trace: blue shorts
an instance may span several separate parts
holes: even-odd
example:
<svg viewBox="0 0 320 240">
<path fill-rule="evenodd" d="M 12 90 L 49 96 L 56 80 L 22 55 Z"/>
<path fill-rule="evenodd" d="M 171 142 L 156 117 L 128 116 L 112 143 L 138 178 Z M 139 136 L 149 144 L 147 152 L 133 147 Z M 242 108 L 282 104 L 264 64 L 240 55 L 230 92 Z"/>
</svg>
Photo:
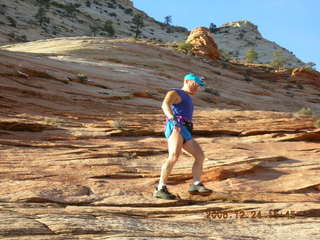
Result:
<svg viewBox="0 0 320 240">
<path fill-rule="evenodd" d="M 190 131 L 189 131 L 187 127 L 181 124 L 179 124 L 179 125 L 181 129 L 179 133 L 181 134 L 184 140 L 184 143 L 192 139 L 192 135 Z M 165 137 L 168 138 L 170 137 L 174 128 L 174 124 L 173 121 L 169 121 L 166 123 L 165 130 Z"/>
</svg>

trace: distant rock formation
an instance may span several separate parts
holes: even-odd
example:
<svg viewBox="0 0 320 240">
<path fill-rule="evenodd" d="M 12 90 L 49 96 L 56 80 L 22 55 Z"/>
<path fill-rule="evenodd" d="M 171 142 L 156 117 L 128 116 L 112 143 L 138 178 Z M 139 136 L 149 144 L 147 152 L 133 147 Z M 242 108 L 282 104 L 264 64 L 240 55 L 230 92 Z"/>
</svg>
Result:
<svg viewBox="0 0 320 240">
<path fill-rule="evenodd" d="M 209 59 L 215 59 L 219 58 L 220 55 L 218 50 L 217 45 L 213 39 L 210 35 L 209 29 L 204 27 L 199 27 L 192 30 L 186 42 L 190 43 L 194 46 L 192 51 L 195 55 Z"/>
<path fill-rule="evenodd" d="M 67 0 L 61 1 L 53 0 L 45 2 L 41 1 L 28 0 L 20 1 L 2 0 L 0 8 L 0 45 L 5 43 L 16 42 L 30 41 L 60 37 L 89 36 L 119 38 L 135 37 L 135 25 L 133 21 L 134 16 L 138 14 L 143 16 L 144 26 L 141 30 L 140 38 L 145 39 L 162 42 L 184 41 L 189 31 L 185 28 L 177 26 L 167 25 L 152 18 L 142 11 L 134 7 L 132 1 L 128 0 L 121 0 L 79 1 Z M 17 15 L 17 12 L 25 13 L 22 15 Z"/>
<path fill-rule="evenodd" d="M 297 58 L 293 53 L 286 49 L 273 42 L 263 38 L 263 37 L 259 31 L 257 26 L 248 21 L 237 21 L 231 22 L 225 24 L 220 27 L 216 28 L 213 34 L 216 43 L 217 43 L 219 50 L 231 58 L 240 61 L 245 61 L 245 56 L 249 49 L 253 49 L 257 54 L 257 60 L 253 63 L 262 64 L 267 64 L 271 63 L 274 57 L 274 52 L 280 52 L 285 61 L 283 66 L 292 68 L 297 67 L 301 67 L 305 65 L 302 61 Z"/>
<path fill-rule="evenodd" d="M 134 7 L 133 1 L 127 0 L 119 0 L 83 1 L 63 0 L 40 1 L 28 0 L 20 1 L 2 0 L 0 8 L 0 45 L 11 43 L 33 41 L 43 39 L 62 37 L 67 37 L 90 36 L 112 38 L 126 38 L 135 36 L 135 25 L 133 21 L 134 16 L 138 14 L 143 15 L 144 26 L 141 30 L 140 38 L 151 40 L 157 42 L 182 42 L 186 40 L 189 34 L 189 30 L 183 27 L 165 24 L 152 18 L 142 11 Z M 271 41 L 264 39 L 258 30 L 257 26 L 248 21 L 237 21 L 227 23 L 215 29 L 212 35 L 221 55 L 226 55 L 239 62 L 244 61 L 246 53 L 250 48 L 257 52 L 258 57 L 254 64 L 268 64 L 272 61 L 274 51 L 281 52 L 286 61 L 284 65 L 291 68 L 300 67 L 306 65 L 296 57 L 293 53 L 286 49 Z M 24 13 L 20 15 L 16 13 Z"/>
</svg>

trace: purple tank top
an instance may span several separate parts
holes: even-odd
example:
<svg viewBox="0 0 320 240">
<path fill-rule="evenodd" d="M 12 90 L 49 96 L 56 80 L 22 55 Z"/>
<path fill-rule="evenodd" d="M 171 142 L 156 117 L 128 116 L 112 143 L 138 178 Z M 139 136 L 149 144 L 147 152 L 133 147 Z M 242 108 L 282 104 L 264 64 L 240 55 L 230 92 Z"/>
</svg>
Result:
<svg viewBox="0 0 320 240">
<path fill-rule="evenodd" d="M 192 102 L 192 98 L 184 91 L 180 89 L 174 88 L 170 90 L 175 90 L 179 95 L 180 96 L 182 101 L 178 104 L 173 104 L 172 106 L 172 110 L 175 117 L 180 116 L 187 119 L 187 120 L 192 121 L 194 106 Z"/>
</svg>

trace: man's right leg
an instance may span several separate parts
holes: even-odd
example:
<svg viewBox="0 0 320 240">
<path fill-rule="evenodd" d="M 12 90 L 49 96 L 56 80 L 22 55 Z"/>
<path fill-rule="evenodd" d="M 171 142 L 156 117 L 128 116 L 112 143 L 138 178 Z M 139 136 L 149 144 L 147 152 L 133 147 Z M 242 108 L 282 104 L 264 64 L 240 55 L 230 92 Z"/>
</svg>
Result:
<svg viewBox="0 0 320 240">
<path fill-rule="evenodd" d="M 161 169 L 161 174 L 159 184 L 156 192 L 155 193 L 155 197 L 164 199 L 177 200 L 177 197 L 169 192 L 166 186 L 167 180 L 172 170 L 180 155 L 183 143 L 183 139 L 179 132 L 178 131 L 174 129 L 172 133 L 168 139 L 168 149 L 169 155 L 167 159 L 164 162 Z"/>
<path fill-rule="evenodd" d="M 172 133 L 168 139 L 168 151 L 169 155 L 167 159 L 164 162 L 161 169 L 161 173 L 158 190 L 159 189 L 164 185 L 167 183 L 168 176 L 169 176 L 172 170 L 180 155 L 183 144 L 183 138 L 179 132 L 175 129 L 173 129 Z"/>
</svg>

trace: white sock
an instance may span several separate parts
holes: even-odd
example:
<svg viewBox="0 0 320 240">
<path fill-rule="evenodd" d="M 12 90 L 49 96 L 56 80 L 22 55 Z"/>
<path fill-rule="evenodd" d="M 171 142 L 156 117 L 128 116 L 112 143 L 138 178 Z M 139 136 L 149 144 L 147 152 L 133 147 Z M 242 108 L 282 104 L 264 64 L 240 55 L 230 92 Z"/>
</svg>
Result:
<svg viewBox="0 0 320 240">
<path fill-rule="evenodd" d="M 202 182 L 200 181 L 194 181 L 193 185 L 194 183 L 194 185 L 198 185 Z"/>
<path fill-rule="evenodd" d="M 158 187 L 158 191 L 162 189 L 162 187 L 166 186 L 166 184 L 159 183 Z"/>
</svg>

